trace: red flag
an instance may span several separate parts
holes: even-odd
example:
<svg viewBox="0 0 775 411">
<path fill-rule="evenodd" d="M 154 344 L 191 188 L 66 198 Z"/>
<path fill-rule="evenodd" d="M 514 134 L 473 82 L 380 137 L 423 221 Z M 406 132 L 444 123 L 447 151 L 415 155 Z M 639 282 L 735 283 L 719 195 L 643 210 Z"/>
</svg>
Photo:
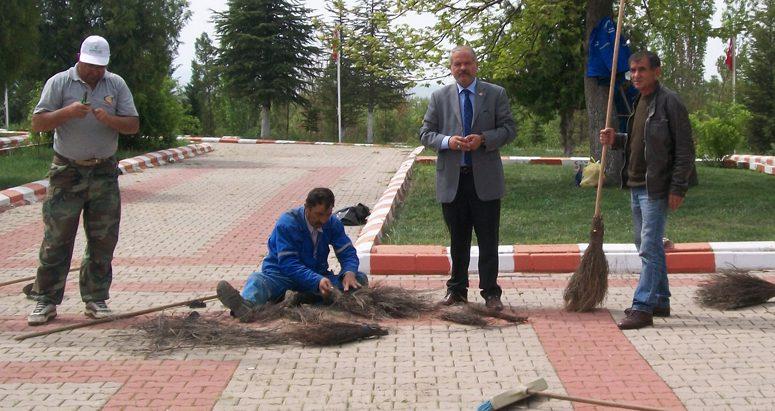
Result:
<svg viewBox="0 0 775 411">
<path fill-rule="evenodd" d="M 332 60 L 336 62 L 338 60 L 339 56 L 339 50 L 340 40 L 339 31 L 338 29 L 334 29 L 332 44 Z"/>
<path fill-rule="evenodd" d="M 735 41 L 734 37 L 730 38 L 730 39 L 726 54 L 725 64 L 730 71 L 734 71 L 734 65 Z"/>
</svg>

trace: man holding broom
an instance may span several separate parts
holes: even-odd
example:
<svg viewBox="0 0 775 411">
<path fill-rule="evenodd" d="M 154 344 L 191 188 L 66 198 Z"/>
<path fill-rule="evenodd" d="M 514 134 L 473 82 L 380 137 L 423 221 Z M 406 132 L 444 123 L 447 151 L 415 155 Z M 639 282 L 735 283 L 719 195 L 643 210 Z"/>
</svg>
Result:
<svg viewBox="0 0 775 411">
<path fill-rule="evenodd" d="M 660 84 L 661 66 L 659 57 L 651 51 L 643 51 L 632 55 L 629 60 L 631 80 L 640 93 L 635 102 L 634 111 L 627 122 L 627 133 L 615 133 L 613 128 L 607 128 L 600 131 L 600 142 L 615 149 L 625 148 L 625 162 L 622 169 L 622 187 L 630 188 L 635 244 L 642 261 L 640 277 L 633 299 L 632 307 L 625 310 L 626 317 L 617 324 L 620 329 L 637 329 L 653 325 L 653 316 L 668 317 L 670 313 L 670 295 L 663 239 L 668 210 L 676 211 L 681 205 L 689 186 L 698 183 L 694 165 L 695 153 L 691 127 L 686 109 L 676 93 Z"/>
<path fill-rule="evenodd" d="M 345 231 L 342 222 L 332 214 L 335 200 L 333 192 L 327 188 L 314 188 L 308 193 L 304 206 L 292 209 L 284 213 L 278 220 L 268 240 L 268 251 L 263 261 L 261 271 L 256 271 L 250 275 L 241 294 L 226 281 L 220 281 L 217 285 L 217 294 L 220 301 L 231 310 L 231 314 L 243 321 L 249 321 L 253 310 L 268 302 L 278 302 L 283 300 L 286 291 L 291 290 L 312 296 L 316 299 L 328 297 L 335 287 L 341 291 L 355 290 L 368 283 L 366 275 L 358 271 L 359 263 L 357 253 Z M 328 264 L 329 247 L 332 247 L 341 266 L 341 272 L 337 275 L 330 271 Z"/>
</svg>

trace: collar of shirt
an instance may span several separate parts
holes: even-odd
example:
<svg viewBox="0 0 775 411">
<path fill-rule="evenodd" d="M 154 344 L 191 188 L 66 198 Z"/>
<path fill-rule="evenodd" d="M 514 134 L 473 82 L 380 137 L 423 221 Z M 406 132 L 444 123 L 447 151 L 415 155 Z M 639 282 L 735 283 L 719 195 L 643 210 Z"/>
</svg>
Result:
<svg viewBox="0 0 775 411">
<path fill-rule="evenodd" d="M 456 83 L 458 91 L 458 93 L 462 98 L 462 93 L 464 89 L 468 89 L 474 96 L 476 93 L 477 78 L 474 78 L 474 79 L 471 84 L 470 83 L 468 87 L 463 87 L 458 83 Z"/>
<path fill-rule="evenodd" d="M 318 234 L 323 232 L 322 227 L 316 229 L 310 224 L 305 215 L 305 222 L 309 231 L 314 245 L 316 246 L 317 242 Z"/>
</svg>

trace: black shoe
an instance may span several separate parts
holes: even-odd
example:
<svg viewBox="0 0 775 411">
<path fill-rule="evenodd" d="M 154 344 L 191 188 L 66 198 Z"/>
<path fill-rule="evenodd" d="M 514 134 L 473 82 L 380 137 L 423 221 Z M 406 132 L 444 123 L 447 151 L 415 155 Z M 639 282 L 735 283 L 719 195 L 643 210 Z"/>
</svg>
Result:
<svg viewBox="0 0 775 411">
<path fill-rule="evenodd" d="M 638 329 L 653 325 L 653 317 L 650 313 L 638 310 L 631 310 L 629 314 L 617 324 L 618 328 L 622 330 Z"/>
<path fill-rule="evenodd" d="M 231 315 L 240 319 L 247 318 L 252 311 L 252 307 L 249 302 L 242 298 L 239 292 L 225 280 L 223 280 L 218 282 L 216 289 L 218 298 L 222 304 L 231 310 Z"/>
<path fill-rule="evenodd" d="M 464 304 L 468 303 L 467 295 L 462 294 L 450 291 L 448 291 L 446 295 L 439 304 L 449 306 L 459 304 Z"/>
<path fill-rule="evenodd" d="M 488 309 L 495 311 L 502 311 L 504 307 L 503 306 L 500 296 L 494 295 L 490 295 L 485 297 L 484 297 L 486 302 L 485 305 Z"/>
<path fill-rule="evenodd" d="M 670 306 L 666 306 L 668 307 L 656 307 L 654 308 L 652 313 L 653 317 L 670 317 Z M 632 308 L 628 308 L 624 310 L 625 315 L 629 315 L 632 310 Z"/>
</svg>

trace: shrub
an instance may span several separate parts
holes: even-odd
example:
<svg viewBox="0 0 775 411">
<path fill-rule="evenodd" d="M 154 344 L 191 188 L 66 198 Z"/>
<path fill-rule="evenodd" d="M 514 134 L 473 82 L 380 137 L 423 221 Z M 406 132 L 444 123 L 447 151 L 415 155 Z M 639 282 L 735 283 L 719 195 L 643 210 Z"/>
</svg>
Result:
<svg viewBox="0 0 775 411">
<path fill-rule="evenodd" d="M 690 116 L 695 137 L 697 141 L 697 150 L 700 157 L 720 163 L 724 156 L 732 154 L 737 150 L 744 148 L 745 131 L 751 116 L 744 106 L 735 103 L 727 104 L 718 103 L 709 105 L 706 109 L 696 112 Z"/>
</svg>

